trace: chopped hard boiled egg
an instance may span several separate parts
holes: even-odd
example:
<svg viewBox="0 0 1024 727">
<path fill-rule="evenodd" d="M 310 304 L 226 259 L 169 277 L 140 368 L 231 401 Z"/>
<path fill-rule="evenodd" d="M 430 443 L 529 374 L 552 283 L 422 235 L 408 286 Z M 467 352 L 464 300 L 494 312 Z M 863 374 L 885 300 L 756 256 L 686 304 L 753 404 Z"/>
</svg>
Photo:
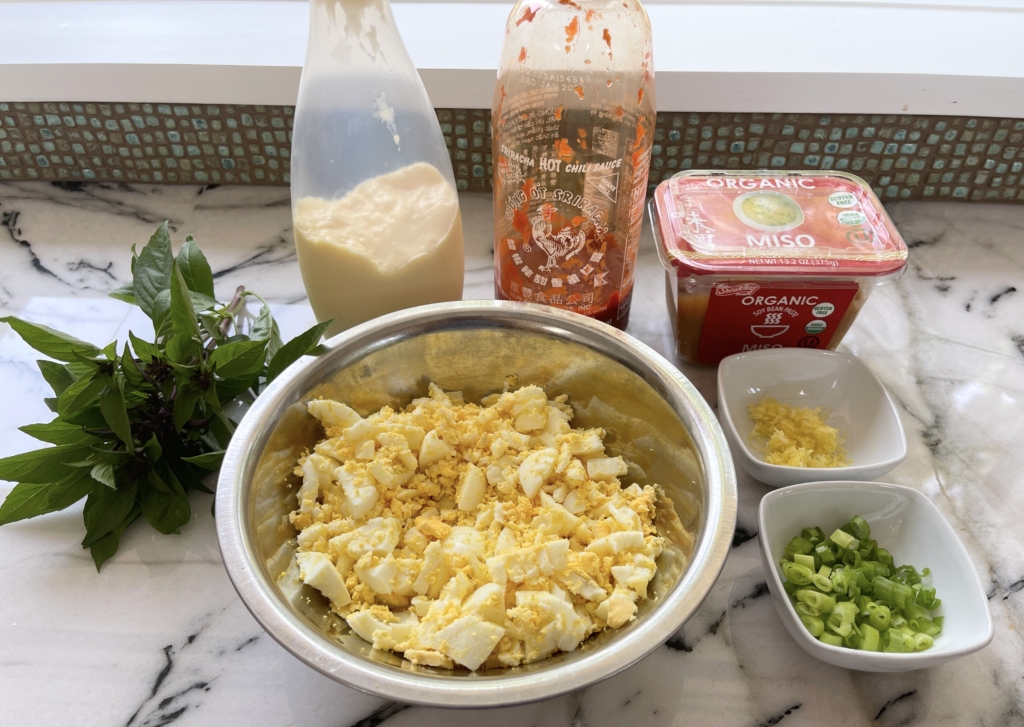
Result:
<svg viewBox="0 0 1024 727">
<path fill-rule="evenodd" d="M 621 485 L 629 465 L 620 457 L 606 456 L 601 429 L 571 429 L 572 412 L 564 396 L 549 400 L 541 387 L 531 386 L 486 398 L 484 406 L 464 403 L 461 394 L 431 386 L 429 396 L 415 400 L 402 412 L 387 407 L 365 418 L 343 403 L 320 399 L 308 403 L 307 410 L 323 424 L 326 438 L 297 462 L 295 473 L 302 481 L 290 522 L 300 531 L 292 574 L 322 593 L 353 631 L 376 648 L 401 653 L 413 663 L 445 668 L 458 665 L 471 670 L 518 665 L 574 649 L 592 633 L 628 624 L 645 598 L 664 544 L 654 525 L 657 486 Z"/>
</svg>

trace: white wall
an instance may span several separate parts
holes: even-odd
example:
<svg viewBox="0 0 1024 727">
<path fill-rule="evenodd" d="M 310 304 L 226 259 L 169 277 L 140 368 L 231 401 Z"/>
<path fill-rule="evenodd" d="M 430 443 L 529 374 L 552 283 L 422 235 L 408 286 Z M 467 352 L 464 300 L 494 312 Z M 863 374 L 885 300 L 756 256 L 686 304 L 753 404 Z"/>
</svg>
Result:
<svg viewBox="0 0 1024 727">
<path fill-rule="evenodd" d="M 648 0 L 647 7 L 654 28 L 659 110 L 949 114 L 1024 117 L 1024 0 L 989 0 L 974 2 L 943 0 L 717 0 L 713 2 Z M 307 4 L 294 0 L 75 0 L 71 2 L 0 2 L 0 101 L 140 101 L 293 104 L 306 40 Z M 440 3 L 418 1 L 394 3 L 396 19 L 436 107 L 489 108 L 500 41 L 510 3 L 457 1 Z"/>
</svg>

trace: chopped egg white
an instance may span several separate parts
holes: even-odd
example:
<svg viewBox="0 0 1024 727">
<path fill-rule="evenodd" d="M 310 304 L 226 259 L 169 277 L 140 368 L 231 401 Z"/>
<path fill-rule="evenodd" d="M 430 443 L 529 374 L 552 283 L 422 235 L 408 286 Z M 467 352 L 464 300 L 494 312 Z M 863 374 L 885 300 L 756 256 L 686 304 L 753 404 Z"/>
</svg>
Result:
<svg viewBox="0 0 1024 727">
<path fill-rule="evenodd" d="M 353 631 L 378 649 L 398 651 L 413 663 L 445 668 L 458 665 L 471 670 L 518 665 L 574 649 L 592 633 L 628 624 L 647 595 L 664 542 L 654 526 L 657 486 L 621 485 L 629 467 L 621 457 L 606 456 L 602 429 L 571 429 L 572 411 L 563 396 L 551 400 L 535 385 L 487 398 L 484 405 L 464 404 L 461 394 L 430 386 L 430 393 L 400 412 L 387 407 L 365 418 L 343 403 L 325 400 L 309 401 L 307 410 L 323 424 L 326 438 L 298 461 L 295 472 L 301 481 L 291 521 L 299 532 L 295 560 L 286 573 L 319 590 Z"/>
</svg>

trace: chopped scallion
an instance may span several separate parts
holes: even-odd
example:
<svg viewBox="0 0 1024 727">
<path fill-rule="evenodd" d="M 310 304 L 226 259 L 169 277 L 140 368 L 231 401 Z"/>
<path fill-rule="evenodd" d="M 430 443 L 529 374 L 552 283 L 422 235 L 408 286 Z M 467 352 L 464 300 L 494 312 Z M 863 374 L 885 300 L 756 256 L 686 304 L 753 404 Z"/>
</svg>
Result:
<svg viewBox="0 0 1024 727">
<path fill-rule="evenodd" d="M 851 550 L 856 551 L 859 547 L 859 541 L 851 535 L 838 529 L 831 535 L 830 539 L 841 548 L 849 551 Z"/>
<path fill-rule="evenodd" d="M 821 642 L 834 646 L 840 647 L 843 645 L 841 636 L 825 632 L 818 637 Z"/>
<path fill-rule="evenodd" d="M 891 554 L 872 539 L 870 526 L 864 518 L 856 516 L 826 538 L 820 527 L 805 528 L 786 545 L 786 557 L 779 562 L 784 578 L 784 585 L 804 626 L 812 636 L 827 644 L 869 651 L 908 653 L 929 648 L 943 628 L 943 617 L 931 613 L 940 606 L 935 588 L 922 582 L 931 572 L 926 568 L 920 571 L 908 564 L 896 566 Z"/>
</svg>

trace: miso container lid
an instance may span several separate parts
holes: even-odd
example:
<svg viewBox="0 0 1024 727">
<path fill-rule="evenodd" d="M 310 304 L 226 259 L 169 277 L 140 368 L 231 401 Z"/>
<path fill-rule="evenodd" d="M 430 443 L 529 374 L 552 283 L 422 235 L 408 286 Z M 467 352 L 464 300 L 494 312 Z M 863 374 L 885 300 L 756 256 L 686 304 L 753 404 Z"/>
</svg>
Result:
<svg viewBox="0 0 1024 727">
<path fill-rule="evenodd" d="M 742 275 L 838 277 L 890 276 L 902 272 L 907 260 L 907 247 L 872 189 L 859 177 L 841 172 L 771 171 L 691 171 L 679 173 L 657 186 L 651 206 L 655 233 L 663 265 L 681 276 L 717 274 Z"/>
</svg>

